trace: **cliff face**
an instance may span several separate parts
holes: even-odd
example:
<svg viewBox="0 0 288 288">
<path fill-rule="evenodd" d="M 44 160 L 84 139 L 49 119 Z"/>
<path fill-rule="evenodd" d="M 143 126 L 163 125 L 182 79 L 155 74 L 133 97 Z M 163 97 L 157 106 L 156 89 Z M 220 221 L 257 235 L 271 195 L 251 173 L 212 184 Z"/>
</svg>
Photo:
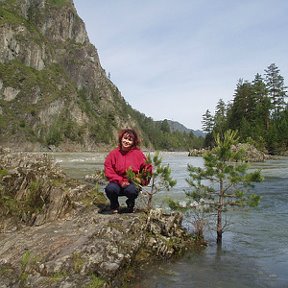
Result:
<svg viewBox="0 0 288 288">
<path fill-rule="evenodd" d="M 35 150 L 45 149 L 42 147 L 59 147 L 63 150 L 92 150 L 99 146 L 113 143 L 116 132 L 120 127 L 131 126 L 139 128 L 137 123 L 130 114 L 131 108 L 125 101 L 118 89 L 107 77 L 105 71 L 101 66 L 96 48 L 89 41 L 84 24 L 77 14 L 72 0 L 0 0 L 0 144 L 12 146 L 17 141 L 20 149 Z"/>
</svg>

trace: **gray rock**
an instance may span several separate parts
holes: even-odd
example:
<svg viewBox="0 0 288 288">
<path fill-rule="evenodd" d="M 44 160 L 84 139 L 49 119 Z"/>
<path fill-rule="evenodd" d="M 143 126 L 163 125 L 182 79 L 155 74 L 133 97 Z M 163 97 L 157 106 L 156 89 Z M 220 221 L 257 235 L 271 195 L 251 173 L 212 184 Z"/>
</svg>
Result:
<svg viewBox="0 0 288 288">
<path fill-rule="evenodd" d="M 21 203 L 25 205 L 15 212 L 8 204 L 4 207 L 7 212 L 0 210 L 0 279 L 1 287 L 35 287 L 39 288 L 50 287 L 86 287 L 96 279 L 104 287 L 121 287 L 126 276 L 125 270 L 137 269 L 138 266 L 160 258 L 165 259 L 186 251 L 193 243 L 192 239 L 182 227 L 182 217 L 181 213 L 165 214 L 160 209 L 128 214 L 117 214 L 109 215 L 99 214 L 97 206 L 74 205 L 75 202 L 81 203 L 81 199 L 87 197 L 88 190 L 87 186 L 74 181 L 70 183 L 61 170 L 50 161 L 46 156 L 34 158 L 30 155 L 12 154 L 0 147 L 0 170 L 7 171 L 1 177 L 1 187 L 3 195 L 14 195 L 14 205 Z M 28 213 L 26 200 L 31 198 L 35 191 L 41 192 L 41 209 Z"/>
</svg>

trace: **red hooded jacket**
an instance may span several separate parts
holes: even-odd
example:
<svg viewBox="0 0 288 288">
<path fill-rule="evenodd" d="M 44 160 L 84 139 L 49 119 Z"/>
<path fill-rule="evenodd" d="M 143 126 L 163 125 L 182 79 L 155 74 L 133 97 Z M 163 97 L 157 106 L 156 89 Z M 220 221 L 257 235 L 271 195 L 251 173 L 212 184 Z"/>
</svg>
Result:
<svg viewBox="0 0 288 288">
<path fill-rule="evenodd" d="M 105 175 L 110 182 L 115 182 L 121 185 L 121 183 L 127 181 L 126 171 L 131 168 L 135 175 L 143 171 L 148 171 L 148 174 L 152 175 L 152 165 L 146 163 L 147 159 L 143 152 L 139 148 L 135 147 L 128 152 L 124 152 L 118 147 L 110 152 L 107 156 L 104 163 L 104 171 Z M 145 179 L 147 180 L 142 182 L 143 185 L 148 185 L 150 179 Z M 146 178 L 151 178 L 150 176 Z"/>
</svg>

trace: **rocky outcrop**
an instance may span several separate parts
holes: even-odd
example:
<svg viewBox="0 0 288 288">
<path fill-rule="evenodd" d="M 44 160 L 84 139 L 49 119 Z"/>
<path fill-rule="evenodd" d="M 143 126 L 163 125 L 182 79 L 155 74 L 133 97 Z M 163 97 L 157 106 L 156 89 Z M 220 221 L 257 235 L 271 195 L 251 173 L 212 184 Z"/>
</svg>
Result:
<svg viewBox="0 0 288 288">
<path fill-rule="evenodd" d="M 60 218 L 72 210 L 74 204 L 80 196 L 80 192 L 85 193 L 92 187 L 86 187 L 72 180 L 67 178 L 58 165 L 55 164 L 51 158 L 44 154 L 43 155 L 20 153 L 9 153 L 9 150 L 0 147 L 0 177 L 1 183 L 0 210 L 0 231 L 11 231 L 19 229 L 22 225 L 40 225 Z"/>
<path fill-rule="evenodd" d="M 166 216 L 159 212 L 155 213 L 153 211 L 148 215 L 141 213 L 114 215 L 105 215 L 97 214 L 97 210 L 83 211 L 76 216 L 59 220 L 39 226 L 27 227 L 19 231 L 0 233 L 0 287 L 38 287 L 85 287 L 97 280 L 101 285 L 95 287 L 121 287 L 124 281 L 128 281 L 127 271 L 136 270 L 139 266 L 152 261 L 156 257 L 166 259 L 183 252 L 188 249 L 192 242 L 190 238 L 181 227 L 181 218 L 178 214 Z"/>
<path fill-rule="evenodd" d="M 261 151 L 260 151 L 254 146 L 248 143 L 240 143 L 238 144 L 233 146 L 232 149 L 234 151 L 244 150 L 245 156 L 248 162 L 262 162 L 272 157 Z"/>
<path fill-rule="evenodd" d="M 89 41 L 84 23 L 78 15 L 72 0 L 63 1 L 45 0 L 18 0 L 14 1 L 1 1 L 0 12 L 0 138 L 0 145 L 7 146 L 20 151 L 32 149 L 37 150 L 43 150 L 52 145 L 63 151 L 69 149 L 91 151 L 104 144 L 114 144 L 117 132 L 121 127 L 132 126 L 141 131 L 138 122 L 133 116 L 135 112 L 127 103 L 116 86 L 110 81 L 101 65 L 97 50 Z M 18 145 L 13 144 L 17 141 Z"/>
<path fill-rule="evenodd" d="M 190 149 L 188 152 L 188 156 L 191 157 L 189 156 L 194 157 L 202 157 L 205 152 L 207 152 L 207 150 L 205 149 Z"/>
<path fill-rule="evenodd" d="M 0 178 L 1 182 L 0 191 L 0 288 L 34 287 L 38 288 L 47 287 L 122 287 L 123 283 L 129 280 L 131 271 L 137 271 L 140 265 L 144 265 L 156 259 L 167 259 L 184 252 L 193 245 L 193 239 L 182 227 L 182 217 L 181 213 L 165 214 L 160 210 L 152 210 L 148 213 L 139 210 L 135 213 L 106 215 L 98 213 L 103 205 L 107 204 L 102 192 L 96 191 L 93 186 L 69 179 L 47 155 L 42 156 L 24 153 L 12 153 L 0 147 Z"/>
<path fill-rule="evenodd" d="M 239 144 L 233 146 L 232 149 L 232 151 L 239 151 L 240 149 L 244 152 L 247 162 L 262 162 L 268 159 L 271 159 L 271 156 L 266 153 L 262 152 L 257 149 L 252 145 L 248 143 L 237 143 Z M 193 149 L 188 152 L 188 156 L 200 157 L 204 155 L 203 154 L 207 152 L 209 150 L 201 149 Z"/>
</svg>

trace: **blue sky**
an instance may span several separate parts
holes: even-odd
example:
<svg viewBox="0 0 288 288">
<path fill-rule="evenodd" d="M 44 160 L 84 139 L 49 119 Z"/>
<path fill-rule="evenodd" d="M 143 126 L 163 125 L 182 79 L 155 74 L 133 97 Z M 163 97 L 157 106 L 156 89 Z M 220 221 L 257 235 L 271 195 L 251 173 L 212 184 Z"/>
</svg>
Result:
<svg viewBox="0 0 288 288">
<path fill-rule="evenodd" d="M 201 129 L 202 116 L 208 108 L 213 113 L 220 98 L 227 102 L 232 100 L 237 81 L 241 78 L 252 82 L 256 73 L 265 74 L 264 70 L 271 64 L 275 63 L 284 79 L 285 85 L 288 86 L 288 0 L 244 0 L 238 1 L 222 0 L 120 0 L 73 0 L 79 15 L 85 23 L 90 41 L 97 49 L 102 66 L 120 91 L 127 102 L 134 108 L 155 120 L 170 119 L 181 123 L 192 130 Z"/>
</svg>

